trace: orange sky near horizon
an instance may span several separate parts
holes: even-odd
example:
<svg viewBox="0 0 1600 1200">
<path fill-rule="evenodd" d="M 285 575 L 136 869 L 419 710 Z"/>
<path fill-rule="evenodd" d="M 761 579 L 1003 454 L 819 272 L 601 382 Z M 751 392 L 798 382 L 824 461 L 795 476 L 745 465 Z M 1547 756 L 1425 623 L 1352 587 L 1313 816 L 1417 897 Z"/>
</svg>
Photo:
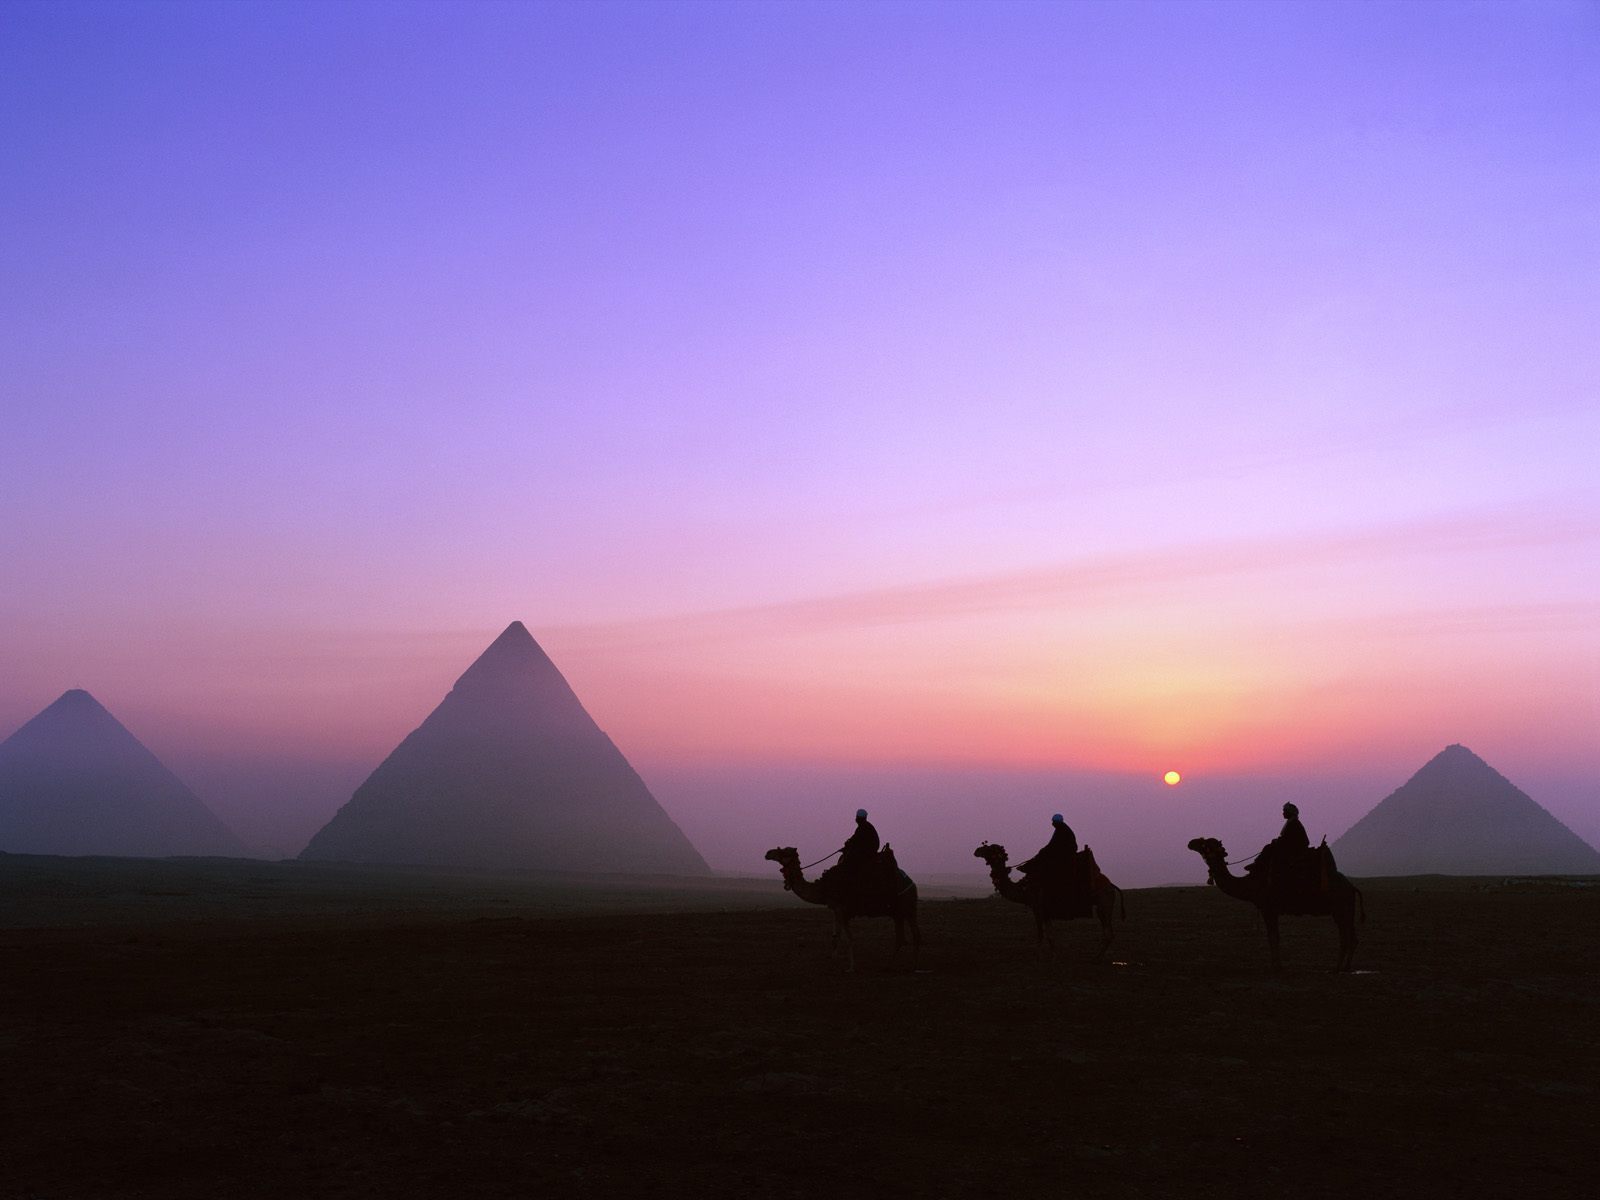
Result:
<svg viewBox="0 0 1600 1200">
<path fill-rule="evenodd" d="M 1201 551 L 1185 551 L 1182 573 L 1092 563 L 1043 572 L 1049 584 L 972 580 L 640 622 L 530 627 L 600 722 L 629 753 L 670 760 L 767 760 L 1051 766 L 1157 775 L 1175 765 L 1191 778 L 1208 773 L 1308 769 L 1355 753 L 1410 759 L 1455 740 L 1525 748 L 1522 753 L 1571 757 L 1593 719 L 1594 605 L 1483 604 L 1423 607 L 1424 589 L 1382 607 L 1380 580 L 1363 588 L 1364 614 L 1342 595 L 1319 603 L 1311 591 L 1327 559 L 1266 566 L 1234 551 L 1231 566 L 1211 570 Z M 184 628 L 174 624 L 135 638 L 62 627 L 31 701 L 15 676 L 8 696 L 17 724 L 68 686 L 86 686 L 127 720 L 179 743 L 254 755 L 279 750 L 310 757 L 379 759 L 432 708 L 499 628 L 432 632 Z M 1288 616 L 1261 601 L 1264 585 L 1275 598 L 1300 593 Z M 1370 556 L 1335 563 L 1344 575 L 1375 566 Z"/>
</svg>

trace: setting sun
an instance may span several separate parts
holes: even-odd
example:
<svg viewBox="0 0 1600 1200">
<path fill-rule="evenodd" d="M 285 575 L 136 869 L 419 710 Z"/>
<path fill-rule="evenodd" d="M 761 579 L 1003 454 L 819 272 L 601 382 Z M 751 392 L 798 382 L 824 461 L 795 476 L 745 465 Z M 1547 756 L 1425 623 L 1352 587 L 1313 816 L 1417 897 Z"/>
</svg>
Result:
<svg viewBox="0 0 1600 1200">
<path fill-rule="evenodd" d="M 1179 783 L 1181 779 L 1180 773 L 1174 770 L 1168 770 L 1164 776 L 1164 782 L 1168 785 L 1175 785 Z"/>
</svg>

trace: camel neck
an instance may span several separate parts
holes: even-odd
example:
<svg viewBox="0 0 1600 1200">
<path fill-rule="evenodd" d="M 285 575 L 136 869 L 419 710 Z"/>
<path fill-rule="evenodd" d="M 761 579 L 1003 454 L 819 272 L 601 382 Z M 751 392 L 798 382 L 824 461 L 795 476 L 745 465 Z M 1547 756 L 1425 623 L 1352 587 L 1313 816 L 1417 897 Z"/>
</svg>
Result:
<svg viewBox="0 0 1600 1200">
<path fill-rule="evenodd" d="M 796 864 L 783 867 L 783 877 L 787 886 L 797 897 L 806 902 L 817 903 L 823 902 L 817 894 L 815 885 L 807 880 L 801 867 Z"/>
<path fill-rule="evenodd" d="M 1003 865 L 996 865 L 991 867 L 990 872 L 991 881 L 998 894 L 1009 900 L 1022 902 L 1023 898 L 1020 888 L 1011 877 L 1011 867 Z"/>
<path fill-rule="evenodd" d="M 1219 890 L 1228 895 L 1246 899 L 1254 899 L 1254 889 L 1248 877 L 1233 876 L 1224 857 L 1219 857 L 1208 863 L 1212 879 Z"/>
</svg>

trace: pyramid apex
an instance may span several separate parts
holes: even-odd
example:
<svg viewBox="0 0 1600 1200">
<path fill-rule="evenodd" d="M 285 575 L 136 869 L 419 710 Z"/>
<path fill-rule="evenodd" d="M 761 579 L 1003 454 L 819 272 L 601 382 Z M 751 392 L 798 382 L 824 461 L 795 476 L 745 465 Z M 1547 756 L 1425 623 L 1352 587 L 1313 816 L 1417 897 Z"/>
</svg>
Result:
<svg viewBox="0 0 1600 1200">
<path fill-rule="evenodd" d="M 83 688 L 73 688 L 66 691 L 43 711 L 48 712 L 52 710 L 63 713 L 83 713 L 104 712 L 110 714 L 99 701 Z"/>
<path fill-rule="evenodd" d="M 1462 743 L 1453 743 L 1448 745 L 1437 754 L 1429 761 L 1453 760 L 1477 762 L 1482 763 L 1483 759 Z"/>
<path fill-rule="evenodd" d="M 491 642 L 458 680 L 456 686 L 476 687 L 486 684 L 498 687 L 518 678 L 528 679 L 530 672 L 540 675 L 556 671 L 547 656 L 521 621 L 513 621 Z"/>
<path fill-rule="evenodd" d="M 537 648 L 537 643 L 523 622 L 514 619 L 491 643 L 484 652 L 484 656 L 499 656 L 508 650 L 520 654 L 530 648 Z"/>
</svg>

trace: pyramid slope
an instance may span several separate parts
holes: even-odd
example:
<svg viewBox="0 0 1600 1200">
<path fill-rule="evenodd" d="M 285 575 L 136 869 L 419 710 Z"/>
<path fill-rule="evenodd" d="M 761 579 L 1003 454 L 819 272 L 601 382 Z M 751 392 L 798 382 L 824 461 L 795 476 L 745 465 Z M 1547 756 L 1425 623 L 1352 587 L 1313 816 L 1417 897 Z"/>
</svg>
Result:
<svg viewBox="0 0 1600 1200">
<path fill-rule="evenodd" d="M 710 869 L 610 739 L 592 719 L 557 668 L 521 623 L 513 622 L 467 670 L 436 709 L 386 758 L 300 854 L 306 860 L 641 873 L 704 874 Z"/>
<path fill-rule="evenodd" d="M 1342 869 L 1362 875 L 1456 874 L 1600 874 L 1600 854 L 1465 746 L 1453 745 L 1446 748 L 1332 844 Z"/>
<path fill-rule="evenodd" d="M 247 852 L 232 832 L 122 724 L 86 691 L 73 688 L 0 743 L 0 850 L 17 853 L 151 857 L 174 855 L 242 855 Z"/>
</svg>

